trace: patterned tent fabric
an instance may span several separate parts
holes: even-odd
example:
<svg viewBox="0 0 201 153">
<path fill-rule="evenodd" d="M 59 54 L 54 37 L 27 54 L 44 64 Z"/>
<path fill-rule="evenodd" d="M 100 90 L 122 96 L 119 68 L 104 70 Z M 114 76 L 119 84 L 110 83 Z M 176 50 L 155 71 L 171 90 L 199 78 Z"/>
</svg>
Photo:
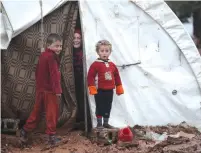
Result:
<svg viewBox="0 0 201 153">
<path fill-rule="evenodd" d="M 2 107 L 2 118 L 19 118 L 23 120 L 27 119 L 32 109 L 35 102 L 35 72 L 36 66 L 40 52 L 40 46 L 41 42 L 40 33 L 40 28 L 41 24 L 40 21 L 35 24 L 13 39 L 7 50 L 1 52 L 2 54 L 2 97 L 1 101 Z M 74 29 L 76 24 L 76 20 L 78 15 L 78 6 L 77 2 L 71 2 L 66 3 L 62 6 L 51 13 L 44 18 L 44 35 L 45 41 L 47 37 L 50 33 L 56 33 L 60 34 L 63 38 L 63 51 L 61 59 L 61 67 L 60 67 L 62 75 L 62 82 L 63 93 L 60 105 L 60 112 L 59 125 L 67 124 L 71 121 L 75 119 L 76 111 L 77 107 L 76 103 L 75 94 L 74 78 L 72 60 L 72 45 Z"/>
</svg>

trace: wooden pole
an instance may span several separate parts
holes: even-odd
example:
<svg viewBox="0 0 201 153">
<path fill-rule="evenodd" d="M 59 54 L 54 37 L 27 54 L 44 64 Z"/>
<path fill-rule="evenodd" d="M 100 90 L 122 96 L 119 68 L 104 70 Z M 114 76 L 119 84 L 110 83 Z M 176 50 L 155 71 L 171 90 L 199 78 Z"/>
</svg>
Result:
<svg viewBox="0 0 201 153">
<path fill-rule="evenodd" d="M 84 110 L 85 126 L 85 136 L 88 136 L 88 120 L 87 105 L 88 93 L 87 86 L 86 81 L 87 83 L 87 74 L 86 59 L 86 53 L 84 43 L 84 35 L 83 30 L 82 19 L 80 18 L 81 31 L 82 35 L 82 39 L 83 53 L 83 82 L 84 90 L 83 88 L 84 92 Z M 79 11 L 80 9 L 80 4 L 78 0 Z M 82 16 L 81 13 L 80 11 L 80 16 Z"/>
</svg>

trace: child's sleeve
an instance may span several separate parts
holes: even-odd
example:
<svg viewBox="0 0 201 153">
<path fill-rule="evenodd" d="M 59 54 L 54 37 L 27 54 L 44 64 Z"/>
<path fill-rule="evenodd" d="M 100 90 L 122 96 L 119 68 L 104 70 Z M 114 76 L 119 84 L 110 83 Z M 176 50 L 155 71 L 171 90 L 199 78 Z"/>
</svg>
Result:
<svg viewBox="0 0 201 153">
<path fill-rule="evenodd" d="M 117 96 L 118 95 L 124 94 L 124 90 L 122 84 L 119 72 L 115 64 L 114 63 L 115 69 L 114 75 L 115 79 L 116 91 Z"/>
<path fill-rule="evenodd" d="M 95 84 L 95 78 L 97 73 L 96 69 L 96 65 L 94 62 L 90 67 L 89 69 L 87 78 L 89 91 L 90 94 L 93 95 L 97 94 L 97 90 Z"/>
<path fill-rule="evenodd" d="M 53 92 L 57 94 L 61 94 L 62 92 L 60 81 L 60 77 L 61 77 L 58 66 L 57 61 L 53 58 L 55 57 L 49 57 L 48 60 L 49 69 L 50 75 L 51 85 L 52 83 L 52 88 Z"/>
</svg>

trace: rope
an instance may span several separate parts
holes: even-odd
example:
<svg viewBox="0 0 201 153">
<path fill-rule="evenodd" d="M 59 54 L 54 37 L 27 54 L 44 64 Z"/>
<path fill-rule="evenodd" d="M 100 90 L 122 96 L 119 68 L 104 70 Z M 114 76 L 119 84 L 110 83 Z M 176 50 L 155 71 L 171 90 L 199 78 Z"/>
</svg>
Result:
<svg viewBox="0 0 201 153">
<path fill-rule="evenodd" d="M 120 68 L 125 69 L 127 67 L 140 64 L 142 63 L 139 61 L 138 62 L 130 64 L 117 65 L 117 67 L 122 67 Z"/>
<path fill-rule="evenodd" d="M 44 41 L 43 43 L 44 39 L 44 33 L 43 20 L 43 7 L 42 0 L 39 0 L 41 12 L 41 27 L 40 31 L 41 43 L 41 52 L 45 51 L 44 50 Z"/>
</svg>

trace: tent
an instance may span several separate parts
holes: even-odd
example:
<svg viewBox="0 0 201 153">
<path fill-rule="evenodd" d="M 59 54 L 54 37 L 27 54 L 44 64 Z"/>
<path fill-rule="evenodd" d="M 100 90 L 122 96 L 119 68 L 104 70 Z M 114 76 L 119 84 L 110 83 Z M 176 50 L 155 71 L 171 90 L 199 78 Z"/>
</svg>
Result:
<svg viewBox="0 0 201 153">
<path fill-rule="evenodd" d="M 76 115 L 77 105 L 75 93 L 74 77 L 72 63 L 72 46 L 73 34 L 77 19 L 80 15 L 84 47 L 84 56 L 85 78 L 90 65 L 97 57 L 95 50 L 95 43 L 101 39 L 107 39 L 112 43 L 113 47 L 111 58 L 118 66 L 125 90 L 125 94 L 121 96 L 114 96 L 110 123 L 115 126 L 120 127 L 127 125 L 132 126 L 136 124 L 143 125 L 153 125 L 178 124 L 183 121 L 201 128 L 201 95 L 200 91 L 201 85 L 201 59 L 199 53 L 190 36 L 186 31 L 182 24 L 165 2 L 160 0 L 155 1 L 121 0 L 99 0 L 95 1 L 85 0 L 77 2 L 75 1 L 53 0 L 43 0 L 42 10 L 44 26 L 44 41 L 49 33 L 55 32 L 63 36 L 64 41 L 63 48 L 63 55 L 61 63 L 62 81 L 62 87 L 64 92 L 62 97 L 59 125 L 69 125 L 73 122 Z M 1 36 L 2 40 L 1 44 L 2 64 L 2 96 L 1 100 L 2 108 L 2 117 L 9 118 L 27 118 L 34 104 L 35 88 L 34 73 L 41 46 L 41 12 L 39 1 L 4 1 L 2 3 L 2 10 Z M 95 115 L 95 105 L 93 96 L 87 95 L 91 119 L 93 128 L 96 124 Z M 136 61 L 141 63 L 136 65 Z M 86 87 L 86 77 L 84 82 Z"/>
</svg>

